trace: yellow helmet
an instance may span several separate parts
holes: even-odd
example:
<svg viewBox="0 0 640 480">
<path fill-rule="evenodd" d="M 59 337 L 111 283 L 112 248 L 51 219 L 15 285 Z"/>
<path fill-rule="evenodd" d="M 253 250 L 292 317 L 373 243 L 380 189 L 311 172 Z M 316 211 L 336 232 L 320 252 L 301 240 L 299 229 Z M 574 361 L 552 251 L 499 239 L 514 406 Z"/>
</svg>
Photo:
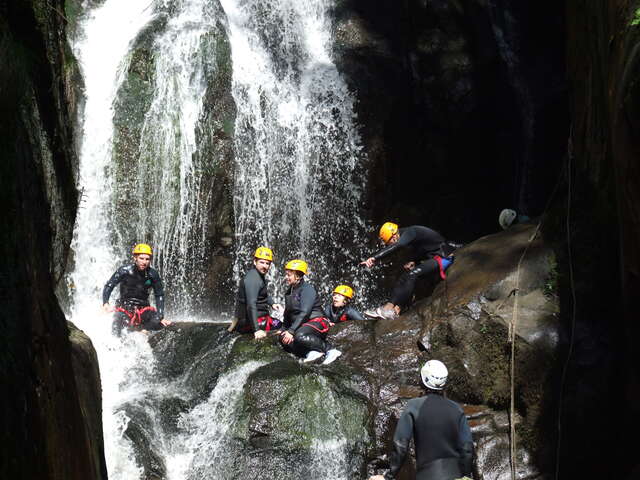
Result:
<svg viewBox="0 0 640 480">
<path fill-rule="evenodd" d="M 398 232 L 398 225 L 394 223 L 390 222 L 386 222 L 381 226 L 379 233 L 379 238 L 383 240 L 387 244 L 393 236 Z"/>
<path fill-rule="evenodd" d="M 133 251 L 133 255 L 143 254 L 152 255 L 153 255 L 152 249 L 150 245 L 142 243 L 141 243 L 134 245 Z"/>
<path fill-rule="evenodd" d="M 285 270 L 291 270 L 298 271 L 304 274 L 307 274 L 308 270 L 308 266 L 306 262 L 302 260 L 298 259 L 293 259 L 295 260 L 290 260 L 285 266 Z"/>
<path fill-rule="evenodd" d="M 267 247 L 262 246 L 257 248 L 254 254 L 254 258 L 266 260 L 271 261 L 273 261 L 273 253 L 271 249 Z"/>
<path fill-rule="evenodd" d="M 350 286 L 344 285 L 339 285 L 334 289 L 333 293 L 337 293 L 346 297 L 350 299 L 353 298 L 354 292 L 354 291 Z"/>
</svg>

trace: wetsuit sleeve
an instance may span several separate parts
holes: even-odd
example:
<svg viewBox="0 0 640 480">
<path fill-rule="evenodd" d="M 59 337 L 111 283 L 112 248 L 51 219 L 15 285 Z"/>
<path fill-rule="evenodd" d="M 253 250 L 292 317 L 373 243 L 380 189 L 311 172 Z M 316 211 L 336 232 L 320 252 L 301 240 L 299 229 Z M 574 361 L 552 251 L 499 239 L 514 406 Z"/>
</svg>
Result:
<svg viewBox="0 0 640 480">
<path fill-rule="evenodd" d="M 114 288 L 122 281 L 126 274 L 126 270 L 121 267 L 115 272 L 105 285 L 103 289 L 102 300 L 104 304 L 108 303 L 111 294 Z"/>
<path fill-rule="evenodd" d="M 306 288 L 302 288 L 300 302 L 300 309 L 298 313 L 294 318 L 288 332 L 292 334 L 301 326 L 304 321 L 308 319 L 314 306 L 317 295 L 314 288 L 307 285 Z"/>
<path fill-rule="evenodd" d="M 414 422 L 415 415 L 411 404 L 409 404 L 402 414 L 397 424 L 393 439 L 393 449 L 389 458 L 390 468 L 388 472 L 384 475 L 385 479 L 390 480 L 396 477 L 403 464 L 409 449 L 409 445 L 413 434 Z"/>
<path fill-rule="evenodd" d="M 374 254 L 373 257 L 376 261 L 391 254 L 399 249 L 404 247 L 408 245 L 415 239 L 416 235 L 415 231 L 410 228 L 405 229 L 407 230 L 402 231 L 399 240 L 395 244 L 389 245 L 383 248 Z"/>
<path fill-rule="evenodd" d="M 260 289 L 262 285 L 258 278 L 254 275 L 248 274 L 245 278 L 244 284 L 246 304 L 249 320 L 254 332 L 258 331 L 259 328 L 257 319 L 258 319 L 257 301 Z"/>
<path fill-rule="evenodd" d="M 357 310 L 356 309 L 352 307 L 348 307 L 347 310 L 347 318 L 350 320 L 365 320 L 364 316 Z"/>
<path fill-rule="evenodd" d="M 460 460 L 460 469 L 463 476 L 471 477 L 472 472 L 473 456 L 474 446 L 469 426 L 465 415 L 462 413 L 459 423 L 459 438 Z"/>
<path fill-rule="evenodd" d="M 156 306 L 159 320 L 164 319 L 164 311 L 165 307 L 164 302 L 164 288 L 162 280 L 157 272 L 158 271 L 153 271 L 153 287 L 155 299 Z"/>
</svg>

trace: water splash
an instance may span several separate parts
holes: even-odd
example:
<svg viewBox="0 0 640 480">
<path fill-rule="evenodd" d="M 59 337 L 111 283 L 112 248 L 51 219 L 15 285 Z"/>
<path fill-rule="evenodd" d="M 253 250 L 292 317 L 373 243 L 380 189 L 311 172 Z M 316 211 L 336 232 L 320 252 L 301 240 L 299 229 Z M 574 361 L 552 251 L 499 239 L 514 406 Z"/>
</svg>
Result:
<svg viewBox="0 0 640 480">
<path fill-rule="evenodd" d="M 224 447 L 227 440 L 227 434 L 237 416 L 244 385 L 251 374 L 266 362 L 250 361 L 223 375 L 219 378 L 207 401 L 197 406 L 180 420 L 180 426 L 184 433 L 181 437 L 171 443 L 180 447 L 173 452 L 168 463 L 168 480 L 174 480 L 209 478 L 220 478 L 220 473 L 233 462 Z"/>
<path fill-rule="evenodd" d="M 110 240 L 111 223 L 107 215 L 113 186 L 108 171 L 113 133 L 113 103 L 118 87 L 122 81 L 128 65 L 127 53 L 135 36 L 154 17 L 147 0 L 134 0 L 124 3 L 117 0 L 107 0 L 103 5 L 88 13 L 81 26 L 79 37 L 72 47 L 79 61 L 84 80 L 85 107 L 84 116 L 80 121 L 83 136 L 80 152 L 80 186 L 82 199 L 76 222 L 72 247 L 75 257 L 75 268 L 70 277 L 74 287 L 71 319 L 91 337 L 100 362 L 103 391 L 103 422 L 107 467 L 111 478 L 138 478 L 141 472 L 133 460 L 131 443 L 122 435 L 129 419 L 119 411 L 119 407 L 133 391 L 127 388 L 131 383 L 132 373 L 128 366 L 135 365 L 149 356 L 148 345 L 132 337 L 129 348 L 123 348 L 110 332 L 111 316 L 100 311 L 102 287 L 116 267 L 118 261 Z"/>
<path fill-rule="evenodd" d="M 327 13 L 331 2 L 323 0 L 220 0 L 228 20 L 228 32 L 233 58 L 233 95 L 238 109 L 235 130 L 235 177 L 234 206 L 236 237 L 236 255 L 235 272 L 237 277 L 257 245 L 264 244 L 274 248 L 278 265 L 291 258 L 301 257 L 308 261 L 316 284 L 327 290 L 336 282 L 354 283 L 359 246 L 365 237 L 361 199 L 365 183 L 364 157 L 355 121 L 354 100 L 331 58 L 331 23 Z"/>
<path fill-rule="evenodd" d="M 220 15 L 215 2 L 200 0 L 183 0 L 159 3 L 157 7 L 168 18 L 150 48 L 153 53 L 152 97 L 140 131 L 140 144 L 135 153 L 128 152 L 116 167 L 123 181 L 116 187 L 119 193 L 113 206 L 114 216 L 123 212 L 126 219 L 118 227 L 122 243 L 133 242 L 137 238 L 148 239 L 156 249 L 155 263 L 172 287 L 172 304 L 169 308 L 183 313 L 193 306 L 194 301 L 205 294 L 201 277 L 192 272 L 202 272 L 207 264 L 209 217 L 212 185 L 207 184 L 204 173 L 215 164 L 216 158 L 199 156 L 196 132 L 203 114 L 203 105 L 208 86 L 217 75 L 216 43 L 220 35 L 217 22 Z"/>
</svg>

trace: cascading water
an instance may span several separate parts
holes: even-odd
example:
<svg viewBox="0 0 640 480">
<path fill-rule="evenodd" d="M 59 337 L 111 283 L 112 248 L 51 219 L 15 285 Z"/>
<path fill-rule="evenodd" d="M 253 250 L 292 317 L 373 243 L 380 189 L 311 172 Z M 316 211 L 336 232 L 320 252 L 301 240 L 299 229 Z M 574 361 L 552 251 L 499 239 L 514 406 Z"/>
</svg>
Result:
<svg viewBox="0 0 640 480">
<path fill-rule="evenodd" d="M 365 229 L 360 198 L 365 184 L 364 156 L 355 123 L 354 101 L 331 58 L 331 27 L 328 11 L 331 4 L 325 0 L 300 1 L 296 0 L 221 0 L 227 19 L 233 62 L 233 93 L 237 108 L 235 136 L 235 181 L 234 204 L 236 236 L 236 276 L 258 245 L 269 245 L 275 250 L 278 265 L 290 258 L 302 257 L 309 263 L 315 283 L 325 291 L 338 282 L 356 283 L 356 270 Z"/>
<path fill-rule="evenodd" d="M 217 159 L 198 154 L 196 131 L 203 112 L 203 103 L 208 85 L 217 75 L 216 40 L 220 35 L 217 19 L 220 15 L 216 2 L 200 0 L 166 1 L 156 3 L 155 7 L 167 20 L 151 47 L 153 58 L 153 72 L 148 72 L 153 81 L 152 98 L 140 130 L 140 142 L 137 149 L 118 158 L 114 167 L 120 180 L 116 186 L 113 204 L 113 217 L 125 217 L 117 226 L 120 244 L 130 245 L 143 239 L 153 244 L 156 252 L 155 263 L 171 287 L 171 309 L 184 313 L 205 295 L 212 295 L 204 290 L 201 276 L 192 273 L 204 271 L 208 261 L 208 218 L 212 186 L 204 173 Z"/>
<path fill-rule="evenodd" d="M 110 241 L 110 226 L 107 214 L 113 182 L 107 173 L 111 158 L 113 102 L 127 65 L 127 54 L 134 36 L 154 17 L 147 1 L 132 1 L 125 4 L 115 1 L 106 1 L 104 5 L 92 11 L 84 21 L 79 40 L 74 46 L 75 53 L 80 62 L 85 84 L 85 105 L 82 126 L 83 137 L 80 155 L 80 183 L 82 198 L 78 214 L 72 247 L 75 253 L 75 269 L 71 276 L 74 287 L 72 320 L 92 338 L 99 357 L 103 389 L 103 423 L 107 465 L 112 478 L 137 478 L 140 474 L 140 469 L 133 460 L 132 444 L 122 435 L 128 420 L 118 408 L 132 393 L 127 365 L 148 364 L 150 350 L 148 344 L 131 339 L 130 348 L 123 348 L 110 334 L 110 317 L 100 312 L 100 288 L 113 272 L 118 259 Z"/>
<path fill-rule="evenodd" d="M 201 284 L 192 285 L 187 278 L 206 263 L 211 184 L 202 173 L 217 160 L 202 154 L 197 133 L 203 117 L 203 98 L 218 70 L 216 37 L 225 33 L 220 25 L 226 21 L 233 59 L 233 92 L 238 110 L 235 133 L 236 273 L 258 243 L 270 244 L 280 258 L 301 256 L 310 262 L 316 282 L 327 290 L 337 281 L 354 283 L 354 271 L 364 227 L 359 199 L 364 185 L 364 160 L 354 122 L 353 101 L 331 60 L 330 26 L 327 1 L 297 2 L 290 0 L 264 2 L 223 0 L 222 7 L 213 0 L 129 1 L 107 0 L 86 14 L 73 47 L 84 77 L 85 101 L 80 159 L 80 187 L 83 193 L 74 235 L 75 269 L 70 275 L 73 292 L 72 320 L 91 337 L 99 357 L 102 378 L 105 445 L 110 479 L 137 479 L 143 474 L 137 448 L 129 439 L 132 426 L 140 430 L 140 418 L 147 422 L 143 430 L 153 437 L 153 454 L 166 460 L 166 476 L 172 479 L 197 478 L 210 467 L 204 464 L 224 446 L 225 424 L 202 423 L 238 395 L 248 376 L 261 364 L 248 363 L 222 376 L 208 399 L 190 409 L 182 418 L 179 432 L 167 432 L 162 423 L 162 400 L 181 401 L 181 380 L 160 380 L 155 358 L 145 335 L 133 334 L 117 339 L 110 334 L 111 316 L 100 311 L 102 285 L 124 260 L 132 243 L 148 240 L 156 248 L 155 264 L 167 283 L 169 310 L 188 310 Z M 147 101 L 136 148 L 122 156 L 114 154 L 114 110 L 140 38 L 146 36 L 154 65 L 149 79 L 153 96 Z M 326 478 L 347 478 L 346 444 L 337 429 L 329 437 L 313 439 L 311 469 Z M 327 463 L 324 456 L 328 450 L 338 462 Z M 215 445 L 210 444 L 211 435 L 220 437 Z"/>
</svg>

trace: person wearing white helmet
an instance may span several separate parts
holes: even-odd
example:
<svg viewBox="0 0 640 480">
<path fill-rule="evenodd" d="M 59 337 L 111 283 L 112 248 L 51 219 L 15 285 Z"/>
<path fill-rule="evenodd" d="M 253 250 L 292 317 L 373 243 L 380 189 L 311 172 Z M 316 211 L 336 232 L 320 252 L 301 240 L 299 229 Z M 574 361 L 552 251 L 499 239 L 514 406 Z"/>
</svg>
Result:
<svg viewBox="0 0 640 480">
<path fill-rule="evenodd" d="M 410 447 L 410 439 L 414 439 L 416 458 L 416 480 L 453 480 L 465 476 L 471 476 L 474 448 L 470 429 L 465 415 L 462 409 L 457 403 L 445 398 L 443 391 L 447 381 L 448 373 L 446 366 L 438 360 L 429 360 L 421 369 L 422 381 L 428 391 L 424 397 L 409 400 L 397 424 L 393 439 L 393 450 L 390 456 L 389 471 L 382 475 L 371 476 L 368 480 L 390 480 L 396 477 L 403 464 Z"/>
<path fill-rule="evenodd" d="M 511 226 L 514 224 L 522 223 L 530 221 L 530 218 L 526 215 L 518 214 L 515 210 L 506 208 L 501 211 L 499 215 L 498 222 L 500 226 L 503 230 L 507 230 Z"/>
</svg>

